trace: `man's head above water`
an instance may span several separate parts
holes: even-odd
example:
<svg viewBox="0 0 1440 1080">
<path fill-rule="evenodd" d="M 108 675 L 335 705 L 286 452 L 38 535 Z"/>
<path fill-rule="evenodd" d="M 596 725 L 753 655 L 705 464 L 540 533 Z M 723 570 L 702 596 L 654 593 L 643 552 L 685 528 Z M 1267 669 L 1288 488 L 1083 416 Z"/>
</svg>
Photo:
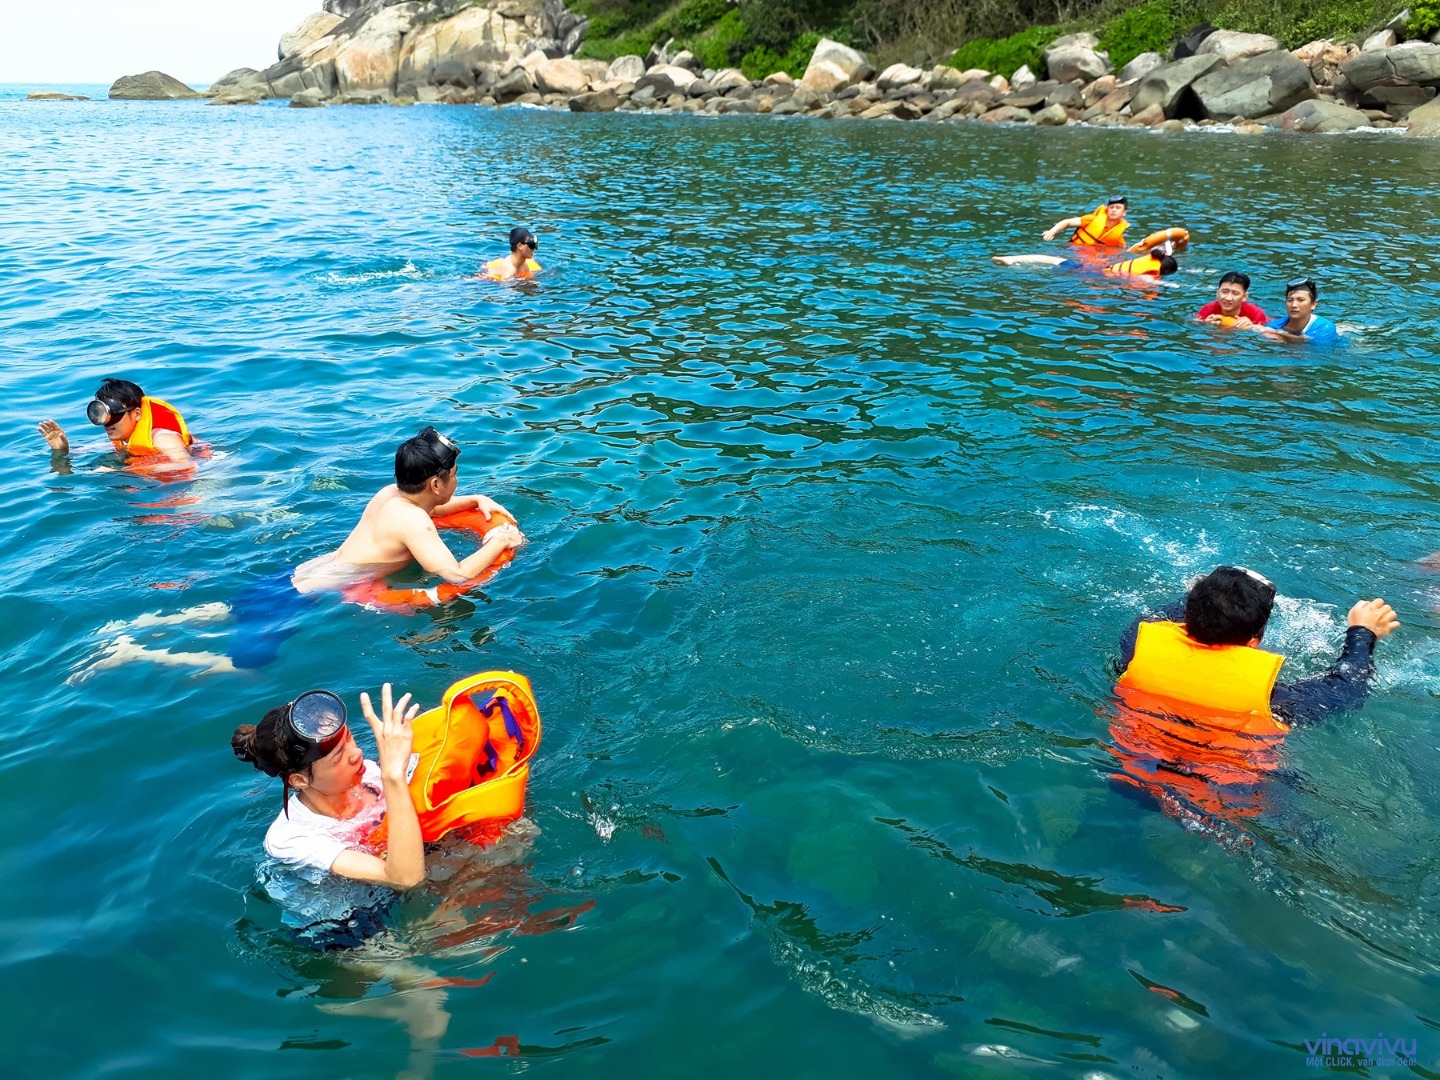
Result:
<svg viewBox="0 0 1440 1080">
<path fill-rule="evenodd" d="M 1199 643 L 1209 645 L 1245 645 L 1257 642 L 1262 638 L 1273 608 L 1276 590 L 1272 583 L 1252 570 L 1233 566 L 1221 566 L 1194 583 L 1187 594 L 1185 609 L 1185 627 L 1187 635 Z"/>
</svg>

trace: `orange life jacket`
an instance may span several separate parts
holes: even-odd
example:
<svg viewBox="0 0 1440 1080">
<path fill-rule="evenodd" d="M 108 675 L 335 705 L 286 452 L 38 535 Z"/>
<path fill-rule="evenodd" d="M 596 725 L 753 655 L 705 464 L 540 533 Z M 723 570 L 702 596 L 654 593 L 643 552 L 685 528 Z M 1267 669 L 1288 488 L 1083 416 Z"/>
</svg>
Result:
<svg viewBox="0 0 1440 1080">
<path fill-rule="evenodd" d="M 1112 264 L 1103 269 L 1104 274 L 1114 276 L 1161 276 L 1161 266 L 1159 258 L 1147 253 L 1146 255 Z"/>
<path fill-rule="evenodd" d="M 1181 624 L 1170 622 L 1142 622 L 1139 629 L 1134 656 L 1114 691 L 1122 703 L 1111 726 L 1112 750 L 1123 770 L 1116 778 L 1148 790 L 1166 804 L 1177 794 L 1190 804 L 1221 817 L 1251 816 L 1261 811 L 1257 795 L 1242 789 L 1263 784 L 1267 774 L 1279 767 L 1281 743 L 1289 727 L 1271 714 L 1270 697 L 1284 657 L 1247 646 L 1205 646 L 1188 637 Z"/>
<path fill-rule="evenodd" d="M 427 588 L 392 586 L 381 576 L 357 582 L 344 588 L 342 594 L 345 600 L 369 607 L 407 612 L 430 607 L 453 600 L 487 581 L 514 558 L 515 549 L 507 549 L 499 554 L 489 566 L 473 579 L 459 584 L 444 582 Z M 479 509 L 433 518 L 436 527 L 443 529 L 465 529 L 483 540 L 490 530 L 500 525 L 516 525 L 514 519 L 501 511 L 494 511 L 488 521 Z"/>
<path fill-rule="evenodd" d="M 127 441 L 112 440 L 117 451 L 138 455 L 152 454 L 157 452 L 153 439 L 155 431 L 170 431 L 179 435 L 184 445 L 188 448 L 194 441 L 182 416 L 174 407 L 160 399 L 147 396 L 141 398 L 141 418 Z"/>
<path fill-rule="evenodd" d="M 530 762 L 541 740 L 541 719 L 529 680 L 524 676 L 510 671 L 488 671 L 459 680 L 447 690 L 440 706 L 414 719 L 409 791 L 419 818 L 423 841 L 432 842 L 461 827 L 475 827 L 471 835 L 492 836 L 523 812 Z M 381 848 L 387 843 L 387 819 L 382 819 L 366 843 Z"/>
<path fill-rule="evenodd" d="M 1071 234 L 1070 243 L 1085 246 L 1123 247 L 1123 235 L 1128 226 L 1128 221 L 1123 218 L 1113 225 L 1108 224 L 1108 214 L 1106 205 L 1101 205 L 1093 212 L 1084 218 L 1080 226 Z"/>
<path fill-rule="evenodd" d="M 485 264 L 483 271 L 483 276 L 493 280 L 503 280 L 505 276 L 503 270 L 503 265 L 509 261 L 506 259 L 496 259 Z M 527 259 L 523 265 L 513 276 L 517 278 L 528 278 L 541 270 L 541 266 L 534 259 Z"/>
</svg>

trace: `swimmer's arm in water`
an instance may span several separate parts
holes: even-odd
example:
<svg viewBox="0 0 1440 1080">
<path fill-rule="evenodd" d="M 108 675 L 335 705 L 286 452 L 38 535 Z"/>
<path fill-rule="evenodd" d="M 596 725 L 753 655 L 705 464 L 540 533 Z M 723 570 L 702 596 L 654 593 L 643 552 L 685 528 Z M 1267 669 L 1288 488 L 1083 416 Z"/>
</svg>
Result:
<svg viewBox="0 0 1440 1080">
<path fill-rule="evenodd" d="M 1072 217 L 1061 220 L 1054 225 L 1042 235 L 1045 240 L 1052 240 L 1061 232 L 1068 229 L 1075 229 L 1080 227 L 1084 222 L 1084 218 L 1080 217 Z"/>
<path fill-rule="evenodd" d="M 70 454 L 70 446 L 67 435 L 57 422 L 52 419 L 47 419 L 40 422 L 37 429 L 40 435 L 44 437 L 51 450 L 53 455 L 61 456 Z"/>
<path fill-rule="evenodd" d="M 1028 254 L 1030 255 L 993 256 L 992 261 L 998 264 L 1008 266 L 1028 264 L 1057 266 L 1067 261 L 1062 257 L 1039 254 Z"/>
<path fill-rule="evenodd" d="M 353 849 L 341 852 L 331 865 L 331 871 L 344 877 L 390 886 L 396 889 L 409 889 L 419 885 L 425 878 L 425 856 L 418 817 L 405 778 L 413 743 L 412 721 L 419 712 L 419 704 L 411 704 L 408 693 L 392 705 L 392 686 L 386 682 L 382 689 L 382 715 L 377 718 L 367 693 L 361 693 L 362 711 L 375 736 L 385 797 L 389 838 L 386 858 Z"/>
<path fill-rule="evenodd" d="M 1365 701 L 1374 672 L 1373 650 L 1377 642 L 1401 625 L 1392 607 L 1379 598 L 1357 602 L 1348 613 L 1346 639 L 1340 657 L 1321 675 L 1274 687 L 1271 699 L 1272 712 L 1294 726 L 1314 725 L 1328 715 L 1358 708 Z"/>
<path fill-rule="evenodd" d="M 453 514 L 477 509 L 482 512 L 487 521 L 497 512 L 510 516 L 503 506 L 483 495 L 458 496 L 431 511 L 431 518 L 443 517 Z"/>
<path fill-rule="evenodd" d="M 519 547 L 524 541 L 523 535 L 516 527 L 503 525 L 491 529 L 480 549 L 462 561 L 457 561 L 441 538 L 432 520 L 427 517 L 406 523 L 403 541 L 411 556 L 427 571 L 453 584 L 462 584 L 471 580 L 491 565 L 503 551 Z"/>
<path fill-rule="evenodd" d="M 156 455 L 163 455 L 171 464 L 189 467 L 192 463 L 188 448 L 177 433 L 165 430 L 154 432 L 153 439 Z M 168 471 L 166 467 L 157 463 L 152 471 Z"/>
</svg>

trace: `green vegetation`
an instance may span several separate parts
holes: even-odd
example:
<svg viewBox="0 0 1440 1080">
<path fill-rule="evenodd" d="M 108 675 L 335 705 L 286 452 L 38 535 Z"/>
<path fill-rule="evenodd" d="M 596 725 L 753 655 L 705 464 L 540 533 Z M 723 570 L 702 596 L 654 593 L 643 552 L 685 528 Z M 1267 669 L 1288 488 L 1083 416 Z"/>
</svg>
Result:
<svg viewBox="0 0 1440 1080">
<path fill-rule="evenodd" d="M 1411 16 L 1406 26 L 1407 31 L 1414 36 L 1426 35 L 1440 28 L 1440 0 L 1418 0 L 1410 5 Z"/>
<path fill-rule="evenodd" d="M 897 60 L 925 66 L 942 60 L 960 69 L 976 67 L 1008 74 L 1024 63 L 1043 76 L 1042 49 L 1060 33 L 1095 32 L 1118 70 L 1143 51 L 1166 53 L 1177 36 L 1206 21 L 1226 29 L 1270 34 L 1292 48 L 1319 38 L 1355 39 L 1394 16 L 1402 0 L 1128 0 L 568 0 L 571 8 L 590 17 L 590 29 L 580 55 L 608 60 L 629 53 L 644 55 L 652 45 L 674 38 L 678 47 L 689 48 L 706 68 L 738 67 L 753 79 L 781 70 L 800 77 L 819 38 L 827 36 L 864 50 L 879 68 Z M 1408 29 L 1413 36 L 1440 28 L 1440 0 L 1412 0 Z"/>
</svg>

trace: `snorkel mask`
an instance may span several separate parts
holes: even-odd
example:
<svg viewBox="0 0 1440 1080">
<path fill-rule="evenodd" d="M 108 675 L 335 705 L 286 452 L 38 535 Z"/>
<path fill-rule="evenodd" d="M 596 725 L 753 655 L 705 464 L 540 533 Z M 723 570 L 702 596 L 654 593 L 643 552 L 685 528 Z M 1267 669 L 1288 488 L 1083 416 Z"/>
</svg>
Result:
<svg viewBox="0 0 1440 1080">
<path fill-rule="evenodd" d="M 107 427 L 119 422 L 129 410 L 111 399 L 97 397 L 87 405 L 86 413 L 87 418 L 91 423 L 97 426 Z"/>
<path fill-rule="evenodd" d="M 347 711 L 342 699 L 331 691 L 318 689 L 304 692 L 287 705 L 284 720 L 290 763 L 296 769 L 303 768 L 328 755 L 345 737 L 347 730 Z"/>
</svg>

